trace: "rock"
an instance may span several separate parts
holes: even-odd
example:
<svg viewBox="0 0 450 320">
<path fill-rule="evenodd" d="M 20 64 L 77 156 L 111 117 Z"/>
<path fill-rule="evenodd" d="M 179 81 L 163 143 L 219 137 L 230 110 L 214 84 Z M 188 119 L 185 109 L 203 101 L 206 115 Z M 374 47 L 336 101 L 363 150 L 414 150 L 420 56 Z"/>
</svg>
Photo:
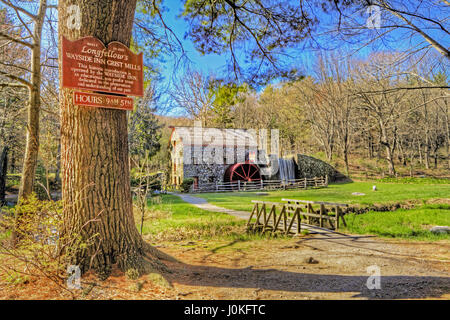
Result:
<svg viewBox="0 0 450 320">
<path fill-rule="evenodd" d="M 436 226 L 432 228 L 431 227 L 430 232 L 431 232 L 435 234 L 450 234 L 450 227 L 446 226 Z"/>
<path fill-rule="evenodd" d="M 354 192 L 353 191 L 352 195 L 360 196 L 364 196 L 365 194 L 366 193 Z"/>
<path fill-rule="evenodd" d="M 376 185 L 373 185 L 372 189 L 373 191 L 377 191 L 377 189 Z"/>
<path fill-rule="evenodd" d="M 329 178 L 329 182 L 340 181 L 352 181 L 340 172 L 339 172 L 329 164 L 319 159 L 314 158 L 306 155 L 301 154 L 297 154 L 296 160 L 297 170 L 297 174 L 298 178 L 310 178 L 328 176 Z"/>
<path fill-rule="evenodd" d="M 262 192 L 259 192 L 255 193 L 255 195 L 262 196 L 267 196 L 268 194 L 269 193 Z"/>
</svg>

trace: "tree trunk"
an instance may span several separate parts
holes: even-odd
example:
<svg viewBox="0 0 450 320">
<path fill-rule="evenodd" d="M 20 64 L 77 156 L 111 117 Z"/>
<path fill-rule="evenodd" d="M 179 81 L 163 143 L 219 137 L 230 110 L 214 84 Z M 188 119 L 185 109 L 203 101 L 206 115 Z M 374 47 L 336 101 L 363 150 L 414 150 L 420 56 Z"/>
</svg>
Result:
<svg viewBox="0 0 450 320">
<path fill-rule="evenodd" d="M 391 150 L 391 145 L 388 138 L 387 131 L 386 127 L 383 121 L 380 118 L 379 123 L 380 130 L 381 136 L 381 144 L 385 147 L 386 157 L 388 164 L 389 175 L 395 175 L 395 168 L 393 158 L 393 147 Z"/>
<path fill-rule="evenodd" d="M 34 181 L 39 149 L 39 125 L 40 103 L 41 69 L 41 36 L 47 8 L 47 0 L 41 0 L 37 16 L 34 23 L 33 38 L 33 47 L 31 51 L 31 81 L 32 87 L 30 88 L 28 104 L 28 115 L 26 146 L 24 158 L 21 182 L 19 193 L 19 200 L 22 198 L 27 198 L 33 191 Z"/>
<path fill-rule="evenodd" d="M 125 271 L 132 267 L 142 272 L 155 268 L 160 270 L 166 267 L 156 258 L 166 258 L 163 254 L 144 242 L 137 230 L 133 216 L 128 153 L 127 113 L 123 110 L 117 110 L 76 106 L 72 102 L 72 89 L 62 88 L 60 101 L 61 115 L 61 145 L 62 191 L 64 226 L 62 233 L 63 238 L 78 233 L 86 241 L 95 236 L 95 244 L 85 249 L 76 251 L 70 262 L 79 266 L 82 272 L 92 268 L 106 277 L 114 265 Z M 93 36 L 99 39 L 106 45 L 115 40 L 129 46 L 136 4 L 136 0 L 121 1 L 117 0 L 70 0 L 59 2 L 59 55 L 61 60 L 61 49 L 62 35 L 71 40 L 87 36 Z M 81 28 L 70 30 L 67 26 L 67 8 L 74 4 L 80 8 L 81 18 Z M 62 69 L 60 68 L 60 83 L 62 83 Z"/>
<path fill-rule="evenodd" d="M 348 151 L 346 148 L 344 151 L 344 160 L 346 173 L 347 177 L 350 177 L 349 170 L 348 152 Z"/>
<path fill-rule="evenodd" d="M 420 165 L 423 165 L 422 147 L 422 145 L 419 141 L 418 144 L 416 145 L 418 145 L 419 161 Z"/>
<path fill-rule="evenodd" d="M 16 173 L 16 155 L 15 148 L 12 148 L 12 150 L 10 158 L 10 172 L 12 173 Z"/>
<path fill-rule="evenodd" d="M 59 138 L 58 144 L 56 160 L 56 164 L 55 179 L 56 188 L 59 190 L 59 186 L 61 185 L 60 175 L 61 169 L 61 142 Z"/>
<path fill-rule="evenodd" d="M 0 207 L 4 205 L 6 203 L 5 199 L 6 195 L 6 187 L 7 167 L 7 160 L 8 150 L 9 150 L 7 146 L 5 146 L 0 154 Z"/>
</svg>

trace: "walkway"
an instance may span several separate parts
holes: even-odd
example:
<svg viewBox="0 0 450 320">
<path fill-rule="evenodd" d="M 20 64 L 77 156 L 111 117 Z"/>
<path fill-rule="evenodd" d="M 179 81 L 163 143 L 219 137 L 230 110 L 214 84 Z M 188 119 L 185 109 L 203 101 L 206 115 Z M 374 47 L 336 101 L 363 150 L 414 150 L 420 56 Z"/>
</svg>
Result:
<svg viewBox="0 0 450 320">
<path fill-rule="evenodd" d="M 238 218 L 248 220 L 250 216 L 251 212 L 243 211 L 237 211 L 232 209 L 228 209 L 211 204 L 207 200 L 203 198 L 181 193 L 169 193 L 179 197 L 184 201 L 193 205 L 199 208 L 207 211 L 225 213 L 233 216 Z M 316 234 L 324 236 L 328 238 L 332 237 L 335 238 L 340 238 L 344 236 L 351 238 L 354 238 L 345 234 L 327 229 L 309 225 L 306 225 L 302 223 L 300 228 L 303 230 L 308 230 L 310 234 Z M 294 231 L 296 228 L 296 224 L 294 221 L 293 227 Z"/>
<path fill-rule="evenodd" d="M 193 205 L 201 209 L 208 211 L 224 213 L 234 216 L 238 218 L 248 220 L 249 216 L 250 216 L 250 212 L 242 211 L 238 211 L 217 206 L 211 204 L 203 198 L 192 196 L 187 194 L 175 193 L 170 193 L 179 197 L 184 201 Z"/>
</svg>

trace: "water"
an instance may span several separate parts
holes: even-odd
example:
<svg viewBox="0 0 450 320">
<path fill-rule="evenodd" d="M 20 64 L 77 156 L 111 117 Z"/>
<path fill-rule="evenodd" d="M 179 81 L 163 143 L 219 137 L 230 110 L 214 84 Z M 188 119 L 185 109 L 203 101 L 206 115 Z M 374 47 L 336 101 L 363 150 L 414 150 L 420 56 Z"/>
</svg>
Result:
<svg viewBox="0 0 450 320">
<path fill-rule="evenodd" d="M 295 180 L 295 164 L 293 159 L 285 159 L 279 158 L 278 160 L 280 181 L 281 180 L 284 182 L 288 182 L 294 180 Z"/>
</svg>

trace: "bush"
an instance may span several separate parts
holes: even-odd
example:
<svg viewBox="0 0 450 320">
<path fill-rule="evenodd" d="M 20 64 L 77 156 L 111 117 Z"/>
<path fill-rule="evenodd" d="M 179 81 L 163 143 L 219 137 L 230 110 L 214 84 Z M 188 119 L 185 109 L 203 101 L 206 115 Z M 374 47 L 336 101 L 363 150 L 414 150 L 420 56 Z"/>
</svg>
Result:
<svg viewBox="0 0 450 320">
<path fill-rule="evenodd" d="M 194 182 L 194 179 L 192 178 L 188 178 L 184 179 L 180 186 L 182 192 L 187 193 L 191 190 L 190 189 Z"/>
<path fill-rule="evenodd" d="M 6 181 L 6 188 L 9 189 L 14 187 L 18 187 L 20 186 L 21 174 L 7 174 Z"/>
<path fill-rule="evenodd" d="M 135 169 L 137 168 L 133 168 L 131 171 L 131 186 L 135 188 L 139 186 L 139 185 L 143 186 L 148 184 L 149 189 L 153 191 L 157 190 L 161 190 L 162 186 L 161 180 L 161 176 L 162 176 L 160 172 L 148 174 L 144 174 L 140 173 Z"/>
<path fill-rule="evenodd" d="M 93 238 L 85 240 L 80 236 L 81 230 L 62 236 L 60 232 L 63 225 L 62 206 L 62 201 L 40 201 L 34 193 L 14 207 L 6 210 L 6 214 L 1 217 L 2 236 L 0 238 L 0 255 L 7 258 L 2 260 L 0 271 L 4 271 L 7 277 L 18 273 L 24 276 L 34 278 L 43 278 L 54 283 L 63 291 L 72 293 L 66 288 L 65 281 L 67 277 L 67 266 L 72 260 L 78 248 L 85 248 L 93 244 Z"/>
</svg>

